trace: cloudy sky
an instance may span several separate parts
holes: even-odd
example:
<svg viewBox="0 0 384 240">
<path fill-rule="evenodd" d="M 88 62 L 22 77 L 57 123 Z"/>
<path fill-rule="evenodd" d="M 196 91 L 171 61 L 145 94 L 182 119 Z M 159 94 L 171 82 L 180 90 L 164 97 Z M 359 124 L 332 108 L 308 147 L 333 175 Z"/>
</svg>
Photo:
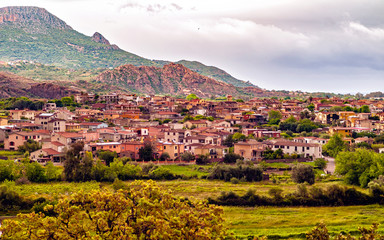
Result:
<svg viewBox="0 0 384 240">
<path fill-rule="evenodd" d="M 146 58 L 176 61 L 184 59 L 199 61 L 207 65 L 218 66 L 238 79 L 247 80 L 263 88 L 280 90 L 325 91 L 340 93 L 349 93 L 379 91 L 384 91 L 384 0 L 232 0 L 96 0 L 0 0 L 0 7 L 20 5 L 43 7 L 66 22 L 76 30 L 90 36 L 97 31 L 101 33 L 111 42 L 123 49 Z"/>
</svg>

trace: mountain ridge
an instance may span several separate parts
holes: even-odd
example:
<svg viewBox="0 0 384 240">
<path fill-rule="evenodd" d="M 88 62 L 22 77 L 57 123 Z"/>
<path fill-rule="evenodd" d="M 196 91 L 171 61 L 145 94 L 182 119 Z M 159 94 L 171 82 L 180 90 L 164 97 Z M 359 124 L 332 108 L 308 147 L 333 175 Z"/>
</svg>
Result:
<svg viewBox="0 0 384 240">
<path fill-rule="evenodd" d="M 173 63 L 165 64 L 162 68 L 151 66 L 142 66 L 138 67 L 131 65 L 124 65 L 111 70 L 108 70 L 100 74 L 96 77 L 96 81 L 106 84 L 116 84 L 119 86 L 124 86 L 134 92 L 149 94 L 156 94 L 167 93 L 171 95 L 186 95 L 193 93 L 202 98 L 222 96 L 227 94 L 237 96 L 252 95 L 246 92 L 242 92 L 232 85 L 199 74 L 180 64 Z"/>
<path fill-rule="evenodd" d="M 0 9 L 0 53 L 0 61 L 7 61 L 25 60 L 38 62 L 44 64 L 55 65 L 62 68 L 75 69 L 114 68 L 126 64 L 131 64 L 135 66 L 152 66 L 161 67 L 170 61 L 150 60 L 118 48 L 118 46 L 109 44 L 108 40 L 100 34 L 96 33 L 91 37 L 78 32 L 73 29 L 62 20 L 42 8 L 34 7 L 6 7 Z M 183 65 L 187 67 L 194 65 L 197 72 L 220 81 L 230 83 L 236 86 L 245 87 L 254 85 L 235 78 L 230 75 L 223 70 L 219 71 L 215 68 L 196 63 L 183 60 Z"/>
</svg>

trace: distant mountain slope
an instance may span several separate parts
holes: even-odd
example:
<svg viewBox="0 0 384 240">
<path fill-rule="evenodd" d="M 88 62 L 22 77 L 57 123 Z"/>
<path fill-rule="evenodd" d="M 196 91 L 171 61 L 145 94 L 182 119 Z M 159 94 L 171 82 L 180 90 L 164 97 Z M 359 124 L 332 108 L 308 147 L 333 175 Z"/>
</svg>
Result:
<svg viewBox="0 0 384 240">
<path fill-rule="evenodd" d="M 149 60 L 116 48 L 115 46 L 95 41 L 105 39 L 99 34 L 95 34 L 94 38 L 86 36 L 74 30 L 64 22 L 44 9 L 35 7 L 7 7 L 5 8 L 0 8 L 0 60 L 4 61 L 27 60 L 69 68 L 103 68 L 114 67 L 129 63 L 136 65 L 154 65 L 155 63 Z"/>
<path fill-rule="evenodd" d="M 234 86 L 199 74 L 191 70 L 180 64 L 170 63 L 161 68 L 144 66 L 138 67 L 131 65 L 127 65 L 121 66 L 115 69 L 106 71 L 102 73 L 96 78 L 99 82 L 128 88 L 130 91 L 139 93 L 152 94 L 186 95 L 192 93 L 193 93 L 201 97 L 219 96 L 229 94 L 236 96 L 245 95 L 249 95 L 246 93 L 242 93 Z"/>
<path fill-rule="evenodd" d="M 0 72 L 0 98 L 19 97 L 21 96 L 30 97 L 46 98 L 50 99 L 59 98 L 70 95 L 78 93 L 78 91 L 51 83 L 38 83 L 30 79 L 25 78 L 11 73 Z"/>
<path fill-rule="evenodd" d="M 232 76 L 226 72 L 216 67 L 212 66 L 207 66 L 199 62 L 195 61 L 192 61 L 182 60 L 175 63 L 181 64 L 190 69 L 200 74 L 231 84 L 237 87 L 256 87 L 252 83 L 240 80 L 237 79 Z"/>
<path fill-rule="evenodd" d="M 6 7 L 0 9 L 0 61 L 7 61 L 26 60 L 46 64 L 54 65 L 62 68 L 75 69 L 79 69 L 83 68 L 88 69 L 117 67 L 126 64 L 131 64 L 135 66 L 154 66 L 161 67 L 170 62 L 166 61 L 153 61 L 122 50 L 115 45 L 111 45 L 108 40 L 99 33 L 95 33 L 92 37 L 86 36 L 74 30 L 63 21 L 50 13 L 44 9 L 36 7 Z M 241 87 L 253 86 L 255 85 L 236 79 L 224 71 L 214 67 L 206 66 L 198 62 L 183 61 L 178 62 L 205 76 L 211 77 L 217 80 L 235 85 Z"/>
</svg>

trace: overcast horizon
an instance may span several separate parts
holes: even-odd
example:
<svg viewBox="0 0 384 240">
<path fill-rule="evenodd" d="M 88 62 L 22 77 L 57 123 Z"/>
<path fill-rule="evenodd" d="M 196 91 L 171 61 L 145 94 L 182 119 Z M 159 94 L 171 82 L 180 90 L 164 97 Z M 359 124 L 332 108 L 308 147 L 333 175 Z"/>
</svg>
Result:
<svg viewBox="0 0 384 240">
<path fill-rule="evenodd" d="M 198 61 L 206 65 L 219 67 L 236 78 L 251 82 L 259 87 L 271 90 L 298 90 L 312 92 L 355 93 L 365 93 L 384 90 L 384 0 L 352 0 L 348 1 L 334 0 L 277 0 L 273 1 L 251 0 L 228 1 L 144 0 L 137 1 L 119 0 L 1 0 L 0 7 L 13 6 L 35 6 L 44 8 L 64 21 L 75 30 L 91 37 L 94 32 L 99 32 L 112 43 L 124 50 L 149 59 L 176 61 L 183 60 Z"/>
</svg>

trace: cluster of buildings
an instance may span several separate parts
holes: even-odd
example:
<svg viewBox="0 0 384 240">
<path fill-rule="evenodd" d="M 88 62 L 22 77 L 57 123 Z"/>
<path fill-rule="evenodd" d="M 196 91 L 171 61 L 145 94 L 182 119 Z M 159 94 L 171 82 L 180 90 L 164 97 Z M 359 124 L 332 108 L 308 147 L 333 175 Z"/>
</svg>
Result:
<svg viewBox="0 0 384 240">
<path fill-rule="evenodd" d="M 264 150 L 269 149 L 275 150 L 280 149 L 285 153 L 296 154 L 313 159 L 322 157 L 322 146 L 328 140 L 315 137 L 302 137 L 286 140 L 281 138 L 281 131 L 268 127 L 260 127 L 268 122 L 268 112 L 272 110 L 281 111 L 282 120 L 292 116 L 300 120 L 311 104 L 313 108 L 313 120 L 328 124 L 337 124 L 338 126 L 315 130 L 330 134 L 339 133 L 346 137 L 350 136 L 353 132 L 366 131 L 381 132 L 384 128 L 384 101 L 374 100 L 358 100 L 326 99 L 327 105 L 322 98 L 313 98 L 309 101 L 269 99 L 253 99 L 249 101 L 236 101 L 229 95 L 226 101 L 209 101 L 202 99 L 187 100 L 164 96 L 152 96 L 142 97 L 132 94 L 116 94 L 102 95 L 80 94 L 74 97 L 83 107 L 72 112 L 64 108 L 59 108 L 53 103 L 47 103 L 42 111 L 25 110 L 9 110 L 0 117 L 0 142 L 4 143 L 4 150 L 16 150 L 30 139 L 41 143 L 42 148 L 30 154 L 31 160 L 41 162 L 52 161 L 60 164 L 65 158 L 65 153 L 72 143 L 80 141 L 85 142 L 85 150 L 95 152 L 99 150 L 113 151 L 122 156 L 139 159 L 139 149 L 149 142 L 154 148 L 155 159 L 167 152 L 171 160 L 178 160 L 185 151 L 197 155 L 206 155 L 213 160 L 221 160 L 229 151 L 229 146 L 224 144 L 228 136 L 237 133 L 252 137 L 234 144 L 234 152 L 250 160 L 260 160 Z M 371 113 L 357 113 L 350 111 L 331 111 L 340 107 L 360 108 L 365 105 L 369 107 Z"/>
</svg>

